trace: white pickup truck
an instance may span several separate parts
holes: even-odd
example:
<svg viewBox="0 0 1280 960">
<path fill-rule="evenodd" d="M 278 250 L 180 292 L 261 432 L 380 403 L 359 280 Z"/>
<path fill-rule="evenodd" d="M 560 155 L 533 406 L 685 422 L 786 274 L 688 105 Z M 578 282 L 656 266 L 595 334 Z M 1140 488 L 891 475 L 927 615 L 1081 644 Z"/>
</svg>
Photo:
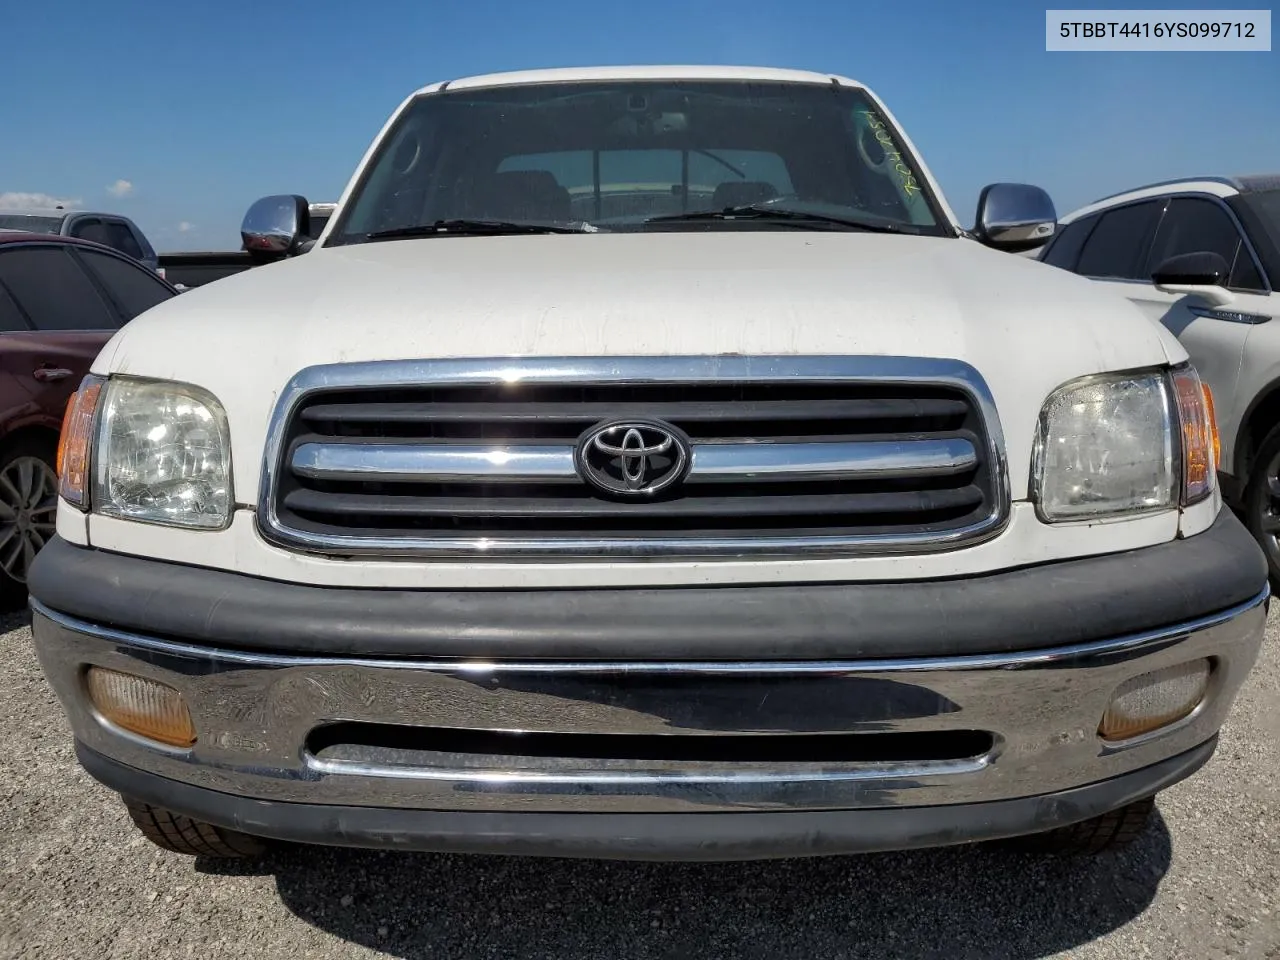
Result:
<svg viewBox="0 0 1280 960">
<path fill-rule="evenodd" d="M 1265 560 L 1215 488 L 1215 429 L 1199 379 L 1177 339 L 1102 286 L 1007 252 L 1036 246 L 1053 233 L 1056 216 L 1043 190 L 1001 183 L 984 190 L 972 229 L 962 229 L 907 136 L 871 90 L 845 77 L 779 70 L 633 67 L 492 75 L 431 85 L 407 98 L 372 144 L 313 251 L 177 297 L 134 320 L 105 347 L 68 411 L 61 447 L 57 532 L 30 575 L 35 642 L 46 674 L 68 712 L 83 767 L 122 796 L 138 827 L 167 849 L 216 856 L 254 855 L 267 839 L 358 846 L 630 858 L 717 859 L 844 853 L 1028 836 L 1045 849 L 1099 851 L 1140 833 L 1156 793 L 1202 766 L 1259 649 L 1269 597 Z M 244 220 L 248 245 L 289 252 L 307 233 L 304 199 L 260 200 Z"/>
</svg>

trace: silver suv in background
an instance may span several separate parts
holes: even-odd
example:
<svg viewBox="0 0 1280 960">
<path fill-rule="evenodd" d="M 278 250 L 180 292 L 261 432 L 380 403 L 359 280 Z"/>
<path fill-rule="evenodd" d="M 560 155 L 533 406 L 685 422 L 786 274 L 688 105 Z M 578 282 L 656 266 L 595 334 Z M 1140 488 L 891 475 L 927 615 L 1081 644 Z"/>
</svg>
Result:
<svg viewBox="0 0 1280 960">
<path fill-rule="evenodd" d="M 0 210 L 0 229 L 66 236 L 93 241 L 115 249 L 159 272 L 159 264 L 156 252 L 142 231 L 128 218 L 115 214 L 77 210 L 73 211 L 55 208 L 34 210 Z"/>
<path fill-rule="evenodd" d="M 1223 178 L 1211 177 L 1163 182 L 1105 198 L 1062 218 L 1060 228 L 1039 257 L 1045 262 L 1096 280 L 1123 295 L 1177 336 L 1212 392 L 1221 441 L 1217 463 L 1224 497 L 1242 512 L 1248 527 L 1265 550 L 1273 582 L 1280 583 L 1280 320 L 1280 175 Z"/>
</svg>

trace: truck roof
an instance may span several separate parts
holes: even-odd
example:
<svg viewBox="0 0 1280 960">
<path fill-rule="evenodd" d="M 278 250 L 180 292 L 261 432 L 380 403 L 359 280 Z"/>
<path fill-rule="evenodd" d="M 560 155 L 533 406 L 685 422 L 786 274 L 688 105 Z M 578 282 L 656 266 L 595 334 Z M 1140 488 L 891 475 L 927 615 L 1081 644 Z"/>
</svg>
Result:
<svg viewBox="0 0 1280 960">
<path fill-rule="evenodd" d="M 0 206 L 0 214 L 11 216 L 26 216 L 64 219 L 71 216 L 90 216 L 107 217 L 115 219 L 129 219 L 126 215 L 98 210 L 75 208 L 48 208 L 8 207 Z"/>
<path fill-rule="evenodd" d="M 11 216 L 22 216 L 41 217 L 63 219 L 73 213 L 79 214 L 86 211 L 48 208 L 39 209 L 35 208 L 11 207 L 0 206 L 0 214 Z"/>
<path fill-rule="evenodd" d="M 116 254 L 121 253 L 111 247 L 87 239 L 53 234 L 38 233 L 12 228 L 0 228 L 0 245 L 11 243 L 19 243 L 30 244 L 35 243 L 55 245 L 72 246 L 109 251 Z"/>
<path fill-rule="evenodd" d="M 861 87 L 860 82 L 838 75 L 780 68 L 703 65 L 633 65 L 560 68 L 492 73 L 433 83 L 418 90 L 418 94 L 436 92 L 445 89 L 477 88 L 509 85 L 602 80 L 650 80 L 673 79 L 706 80 L 745 80 L 821 84 L 836 84 Z"/>
</svg>

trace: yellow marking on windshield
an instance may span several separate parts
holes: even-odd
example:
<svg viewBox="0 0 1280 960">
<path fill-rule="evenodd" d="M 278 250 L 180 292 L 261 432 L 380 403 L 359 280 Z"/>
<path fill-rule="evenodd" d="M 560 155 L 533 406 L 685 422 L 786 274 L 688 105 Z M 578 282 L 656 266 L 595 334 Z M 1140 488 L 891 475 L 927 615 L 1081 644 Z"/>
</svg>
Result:
<svg viewBox="0 0 1280 960">
<path fill-rule="evenodd" d="M 906 163 L 900 150 L 894 142 L 885 122 L 872 111 L 864 110 L 862 112 L 877 141 L 885 148 L 886 160 L 893 160 L 893 170 L 899 175 L 902 188 L 908 198 L 913 198 L 922 192 L 914 173 Z"/>
</svg>

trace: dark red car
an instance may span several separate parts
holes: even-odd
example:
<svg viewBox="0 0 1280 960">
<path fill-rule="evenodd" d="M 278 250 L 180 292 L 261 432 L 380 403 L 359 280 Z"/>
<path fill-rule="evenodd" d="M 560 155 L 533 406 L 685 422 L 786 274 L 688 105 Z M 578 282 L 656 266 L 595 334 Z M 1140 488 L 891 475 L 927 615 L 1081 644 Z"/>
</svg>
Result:
<svg viewBox="0 0 1280 960">
<path fill-rule="evenodd" d="M 55 465 L 58 436 L 67 401 L 106 342 L 125 322 L 179 292 L 143 265 L 106 246 L 69 237 L 0 231 L 0 602 L 12 603 L 25 595 L 27 569 L 38 551 L 54 533 L 57 502 Z"/>
</svg>

